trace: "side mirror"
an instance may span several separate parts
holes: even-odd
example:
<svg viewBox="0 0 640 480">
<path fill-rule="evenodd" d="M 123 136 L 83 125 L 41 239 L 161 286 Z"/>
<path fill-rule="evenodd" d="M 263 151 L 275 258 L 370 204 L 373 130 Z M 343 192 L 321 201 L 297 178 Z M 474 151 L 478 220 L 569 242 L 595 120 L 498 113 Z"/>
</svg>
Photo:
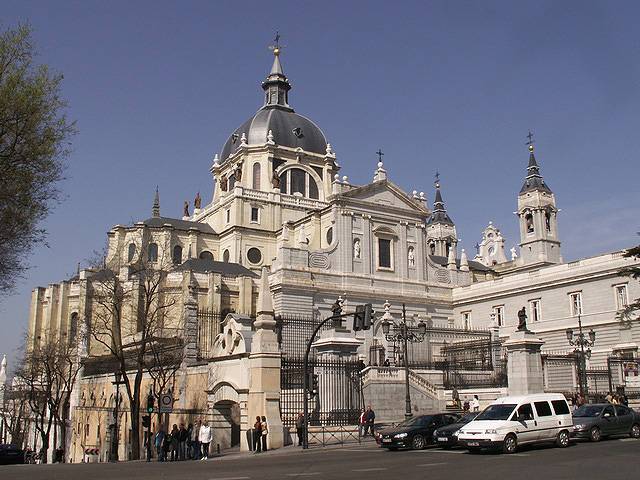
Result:
<svg viewBox="0 0 640 480">
<path fill-rule="evenodd" d="M 609 412 L 605 412 L 603 416 L 604 418 L 608 418 L 612 416 L 611 415 Z"/>
</svg>

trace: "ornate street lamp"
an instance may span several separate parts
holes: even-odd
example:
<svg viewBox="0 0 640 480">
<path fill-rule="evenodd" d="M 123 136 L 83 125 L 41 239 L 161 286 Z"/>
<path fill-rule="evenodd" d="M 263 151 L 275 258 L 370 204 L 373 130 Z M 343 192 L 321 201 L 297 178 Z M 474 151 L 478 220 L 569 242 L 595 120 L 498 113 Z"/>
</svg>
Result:
<svg viewBox="0 0 640 480">
<path fill-rule="evenodd" d="M 120 402 L 119 385 L 123 383 L 122 378 L 122 374 L 119 370 L 114 373 L 115 380 L 112 384 L 116 385 L 116 394 L 114 412 L 114 423 L 112 443 L 111 462 L 119 462 L 119 406 Z"/>
<path fill-rule="evenodd" d="M 427 330 L 426 324 L 421 320 L 417 326 L 417 333 L 412 331 L 407 325 L 406 320 L 406 311 L 405 304 L 402 305 L 402 323 L 396 324 L 389 313 L 389 309 L 390 305 L 387 300 L 385 304 L 385 315 L 383 316 L 382 331 L 386 340 L 390 342 L 402 342 L 405 374 L 405 417 L 410 418 L 412 414 L 410 394 L 408 352 L 408 342 L 415 343 L 419 343 L 423 341 Z M 392 321 L 389 321 L 390 317 Z"/>
<path fill-rule="evenodd" d="M 574 346 L 574 352 L 578 358 L 579 382 L 580 394 L 585 400 L 588 393 L 588 388 L 586 370 L 586 360 L 591 357 L 591 348 L 595 344 L 596 336 L 596 332 L 591 328 L 587 335 L 583 332 L 581 320 L 581 316 L 578 314 L 578 321 L 579 333 L 575 336 L 573 329 L 569 328 L 566 331 L 566 336 L 570 346 Z"/>
</svg>

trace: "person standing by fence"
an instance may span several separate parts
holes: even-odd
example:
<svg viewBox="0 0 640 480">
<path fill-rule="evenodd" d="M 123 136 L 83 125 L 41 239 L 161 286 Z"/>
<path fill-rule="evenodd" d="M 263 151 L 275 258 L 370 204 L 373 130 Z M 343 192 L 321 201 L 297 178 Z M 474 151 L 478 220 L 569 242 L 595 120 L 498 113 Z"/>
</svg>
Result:
<svg viewBox="0 0 640 480">
<path fill-rule="evenodd" d="M 267 451 L 267 444 L 268 426 L 267 421 L 265 416 L 261 416 L 261 433 L 262 451 L 265 452 Z"/>
<path fill-rule="evenodd" d="M 253 447 L 254 453 L 261 453 L 261 448 L 262 440 L 261 442 L 262 430 L 262 424 L 260 416 L 256 416 L 256 421 L 253 426 Z"/>
<path fill-rule="evenodd" d="M 306 424 L 304 416 L 305 415 L 301 412 L 300 411 L 296 420 L 296 431 L 298 439 L 298 446 L 302 446 L 303 444 L 303 438 Z"/>
<path fill-rule="evenodd" d="M 364 408 L 363 409 L 362 407 L 360 416 L 358 421 L 359 431 L 359 435 L 363 437 L 366 432 L 366 412 Z"/>
<path fill-rule="evenodd" d="M 372 409 L 371 405 L 369 405 L 366 412 L 365 417 L 366 421 L 365 432 L 365 437 L 367 433 L 367 430 L 371 436 L 374 436 L 375 413 Z"/>
</svg>

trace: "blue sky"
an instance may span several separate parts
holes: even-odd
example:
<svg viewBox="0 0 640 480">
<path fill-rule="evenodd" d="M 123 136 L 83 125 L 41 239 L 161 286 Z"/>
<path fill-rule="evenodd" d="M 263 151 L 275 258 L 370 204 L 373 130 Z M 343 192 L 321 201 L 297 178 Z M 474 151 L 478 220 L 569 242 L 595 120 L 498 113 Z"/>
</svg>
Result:
<svg viewBox="0 0 640 480">
<path fill-rule="evenodd" d="M 0 29 L 30 21 L 41 61 L 64 73 L 64 93 L 79 130 L 62 188 L 67 197 L 46 222 L 49 242 L 30 257 L 31 270 L 14 295 L 0 299 L 0 320 L 5 328 L 0 341 L 0 353 L 13 354 L 27 325 L 30 289 L 63 279 L 75 271 L 76 264 L 104 245 L 109 227 L 149 217 L 155 186 L 160 188 L 162 215 L 180 216 L 183 201 L 200 191 L 206 204 L 211 200 L 212 181 L 207 169 L 229 134 L 262 105 L 261 83 L 273 59 L 267 48 L 277 29 L 282 35 L 284 68 L 294 87 L 289 98 L 295 110 L 313 119 L 326 133 L 350 182 L 360 184 L 371 180 L 380 147 L 391 179 L 408 191 L 425 191 L 432 203 L 434 171 L 440 171 L 444 199 L 464 246 L 470 253 L 489 220 L 503 230 L 508 248 L 517 243 L 516 197 L 523 180 L 528 156 L 524 138 L 530 128 L 536 137 L 536 154 L 546 181 L 556 194 L 563 254 L 569 260 L 626 247 L 637 242 L 638 218 L 637 144 L 640 103 L 640 38 L 637 33 L 639 2 L 539 1 L 297 2 L 57 1 L 0 0 Z"/>
</svg>

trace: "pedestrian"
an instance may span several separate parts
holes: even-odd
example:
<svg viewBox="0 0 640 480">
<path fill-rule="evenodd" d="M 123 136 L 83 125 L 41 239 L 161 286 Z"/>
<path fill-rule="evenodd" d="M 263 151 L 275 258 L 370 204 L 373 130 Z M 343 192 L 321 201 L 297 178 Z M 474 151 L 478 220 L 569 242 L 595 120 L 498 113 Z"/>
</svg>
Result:
<svg viewBox="0 0 640 480">
<path fill-rule="evenodd" d="M 188 433 L 183 422 L 180 425 L 178 436 L 178 457 L 180 461 L 184 461 L 186 459 L 187 447 Z"/>
<path fill-rule="evenodd" d="M 366 412 L 365 419 L 366 423 L 365 430 L 365 437 L 367 433 L 367 430 L 371 436 L 375 436 L 374 435 L 375 413 L 371 407 L 371 405 L 369 405 Z"/>
<path fill-rule="evenodd" d="M 256 416 L 256 421 L 253 427 L 253 447 L 254 453 L 261 453 L 261 440 L 262 424 L 260 416 Z"/>
<path fill-rule="evenodd" d="M 192 451 L 191 454 L 191 458 L 195 460 L 199 460 L 202 456 L 201 451 L 199 438 L 200 428 L 202 425 L 202 421 L 198 420 L 197 424 L 192 428 L 191 441 L 191 447 Z"/>
<path fill-rule="evenodd" d="M 180 434 L 178 429 L 177 424 L 174 424 L 171 431 L 170 436 L 170 461 L 175 461 L 178 459 L 179 437 Z"/>
<path fill-rule="evenodd" d="M 458 390 L 454 386 L 452 390 L 452 399 L 454 407 L 458 409 L 460 408 L 460 399 Z"/>
<path fill-rule="evenodd" d="M 463 404 L 463 409 L 465 413 L 468 413 L 470 409 L 470 404 L 468 399 L 466 397 L 465 400 Z"/>
<path fill-rule="evenodd" d="M 470 403 L 470 407 L 473 412 L 479 412 L 480 408 L 480 404 L 479 400 L 478 395 L 474 395 L 473 398 Z"/>
<path fill-rule="evenodd" d="M 628 407 L 629 403 L 628 397 L 627 397 L 626 393 L 622 393 L 621 400 L 621 402 L 623 405 Z"/>
<path fill-rule="evenodd" d="M 359 429 L 359 434 L 360 436 L 364 436 L 366 428 L 366 410 L 362 407 L 360 416 L 358 421 Z"/>
<path fill-rule="evenodd" d="M 298 446 L 302 446 L 303 444 L 303 440 L 305 429 L 306 424 L 303 412 L 299 412 L 298 416 L 296 420 L 296 431 L 298 439 Z"/>
<path fill-rule="evenodd" d="M 261 416 L 261 435 L 262 447 L 262 451 L 265 452 L 267 451 L 267 442 L 268 428 L 267 421 L 265 416 Z"/>
<path fill-rule="evenodd" d="M 186 450 L 186 458 L 190 460 L 191 459 L 193 459 L 192 452 L 192 444 L 193 424 L 189 423 L 187 427 L 187 431 Z"/>
<path fill-rule="evenodd" d="M 159 462 L 164 462 L 165 460 L 164 444 L 166 435 L 161 424 L 159 429 L 155 436 L 154 443 L 156 449 Z"/>
<path fill-rule="evenodd" d="M 606 402 L 608 403 L 612 403 L 613 397 L 612 393 L 610 392 L 609 391 L 605 398 Z"/>
<path fill-rule="evenodd" d="M 208 459 L 209 451 L 209 446 L 212 439 L 212 433 L 211 429 L 208 425 L 208 421 L 204 421 L 199 430 L 199 441 L 201 445 L 202 452 L 201 453 L 201 460 L 205 460 Z"/>
</svg>

